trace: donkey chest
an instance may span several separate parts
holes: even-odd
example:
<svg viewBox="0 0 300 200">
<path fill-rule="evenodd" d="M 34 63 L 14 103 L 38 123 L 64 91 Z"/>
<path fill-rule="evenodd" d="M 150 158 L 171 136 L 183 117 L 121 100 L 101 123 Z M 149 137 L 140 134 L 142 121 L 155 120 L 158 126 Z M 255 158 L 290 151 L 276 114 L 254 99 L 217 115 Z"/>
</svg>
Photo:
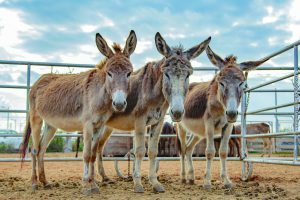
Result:
<svg viewBox="0 0 300 200">
<path fill-rule="evenodd" d="M 149 109 L 148 110 L 148 111 L 146 115 L 146 124 L 147 126 L 157 124 L 161 119 L 162 121 L 163 115 L 163 113 L 162 108 L 158 107 L 153 107 Z"/>
<path fill-rule="evenodd" d="M 194 119 L 184 118 L 181 123 L 181 124 L 187 131 L 192 132 L 192 133 L 201 137 L 206 137 L 205 133 L 207 129 L 208 130 L 213 130 L 213 134 L 216 135 L 221 135 L 222 128 L 224 127 L 227 122 L 226 118 L 222 116 L 223 117 L 219 117 L 212 120 L 213 123 L 205 123 L 205 122 L 204 118 L 200 119 Z M 213 125 L 212 126 L 214 127 L 207 127 L 209 126 Z"/>
</svg>

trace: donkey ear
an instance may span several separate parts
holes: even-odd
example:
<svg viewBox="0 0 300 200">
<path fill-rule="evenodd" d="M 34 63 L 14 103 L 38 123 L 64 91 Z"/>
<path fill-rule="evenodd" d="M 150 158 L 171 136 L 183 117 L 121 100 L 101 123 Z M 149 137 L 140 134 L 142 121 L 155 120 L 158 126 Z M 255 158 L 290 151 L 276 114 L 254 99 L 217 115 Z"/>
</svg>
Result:
<svg viewBox="0 0 300 200">
<path fill-rule="evenodd" d="M 105 56 L 109 58 L 113 56 L 114 54 L 113 52 L 107 44 L 104 38 L 98 33 L 96 35 L 96 44 L 98 48 L 99 51 Z"/>
<path fill-rule="evenodd" d="M 222 69 L 224 67 L 225 63 L 225 61 L 219 56 L 213 52 L 209 46 L 207 46 L 206 51 L 208 57 L 212 64 L 213 64 L 219 68 L 220 69 Z"/>
<path fill-rule="evenodd" d="M 166 42 L 160 34 L 158 31 L 155 36 L 155 42 L 157 50 L 164 56 L 167 57 L 171 55 L 171 50 L 169 46 L 168 46 Z"/>
<path fill-rule="evenodd" d="M 260 65 L 264 63 L 265 62 L 271 58 L 268 57 L 257 61 L 251 61 L 243 62 L 239 64 L 239 67 L 244 71 L 254 70 L 256 68 Z"/>
<path fill-rule="evenodd" d="M 133 53 L 136 47 L 137 43 L 137 38 L 135 32 L 132 30 L 131 30 L 129 35 L 126 41 L 126 44 L 123 51 L 124 55 L 128 57 Z"/>
<path fill-rule="evenodd" d="M 193 59 L 197 57 L 206 49 L 208 45 L 211 40 L 211 37 L 209 37 L 201 43 L 195 46 L 184 52 L 184 55 L 185 53 L 188 59 L 189 60 Z"/>
</svg>

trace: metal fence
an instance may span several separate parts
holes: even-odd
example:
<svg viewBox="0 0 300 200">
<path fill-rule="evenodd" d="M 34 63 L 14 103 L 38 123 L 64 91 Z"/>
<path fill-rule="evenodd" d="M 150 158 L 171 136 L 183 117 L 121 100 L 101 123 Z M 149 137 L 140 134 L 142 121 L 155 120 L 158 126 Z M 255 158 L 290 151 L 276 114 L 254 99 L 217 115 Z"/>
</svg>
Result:
<svg viewBox="0 0 300 200">
<path fill-rule="evenodd" d="M 298 137 L 299 133 L 298 128 L 299 95 L 298 80 L 298 47 L 300 40 L 270 55 L 273 57 L 281 54 L 291 49 L 294 49 L 294 67 L 260 67 L 256 70 L 272 70 L 280 71 L 293 70 L 294 72 L 285 76 L 260 84 L 251 88 L 245 89 L 242 99 L 241 106 L 241 121 L 242 135 L 235 135 L 231 137 L 241 137 L 242 141 L 242 153 L 243 157 L 242 161 L 243 165 L 242 170 L 242 176 L 245 180 L 250 176 L 253 169 L 251 164 L 256 162 L 261 163 L 279 164 L 296 165 L 300 166 L 300 163 L 298 159 Z M 284 137 L 293 136 L 294 142 L 294 156 L 289 158 L 271 157 L 273 158 L 263 158 L 247 157 L 246 152 L 246 138 L 259 137 Z M 283 116 L 288 115 L 293 115 L 293 132 L 280 132 L 268 134 L 264 134 L 246 135 L 246 115 L 279 115 Z M 4 109 L 0 110 L 0 113 L 26 113 L 27 117 L 29 106 L 28 98 L 31 84 L 30 81 L 32 67 L 38 66 L 59 67 L 89 68 L 93 68 L 95 65 L 85 64 L 56 63 L 42 62 L 20 61 L 10 61 L 0 60 L 0 64 L 5 64 L 9 66 L 20 65 L 27 66 L 27 80 L 26 85 L 6 85 L 0 84 L 0 88 L 19 89 L 25 89 L 27 94 L 26 103 L 26 110 L 14 110 Z M 294 94 L 294 102 L 256 110 L 247 112 L 248 100 L 250 92 L 255 93 L 261 92 L 262 93 L 283 93 L 288 92 Z M 291 77 L 294 79 L 294 90 L 284 89 L 266 89 L 256 90 L 260 88 Z M 82 160 L 82 158 L 45 158 L 46 161 L 73 161 Z M 193 71 L 212 71 L 216 73 L 218 69 L 214 67 L 195 67 Z M 294 112 L 277 112 L 277 108 L 289 107 L 287 106 L 294 106 Z M 13 162 L 20 161 L 20 158 L 0 158 L 0 162 Z M 160 157 L 156 160 L 171 161 L 179 160 L 180 157 Z M 79 134 L 57 134 L 56 137 L 83 137 Z M 127 161 L 128 159 L 126 158 L 106 157 L 102 160 Z M 133 137 L 133 134 L 113 134 L 112 137 Z M 0 137 L 23 137 L 19 134 L 9 134 L 5 135 L 1 134 Z M 239 158 L 228 158 L 228 160 L 239 161 Z M 173 135 L 163 135 L 160 137 L 176 137 Z M 203 158 L 194 158 L 194 160 L 205 160 L 204 156 Z M 276 112 L 267 112 L 265 111 L 275 110 Z M 30 159 L 26 157 L 25 161 L 30 161 Z M 220 158 L 214 158 L 217 160 Z"/>
</svg>

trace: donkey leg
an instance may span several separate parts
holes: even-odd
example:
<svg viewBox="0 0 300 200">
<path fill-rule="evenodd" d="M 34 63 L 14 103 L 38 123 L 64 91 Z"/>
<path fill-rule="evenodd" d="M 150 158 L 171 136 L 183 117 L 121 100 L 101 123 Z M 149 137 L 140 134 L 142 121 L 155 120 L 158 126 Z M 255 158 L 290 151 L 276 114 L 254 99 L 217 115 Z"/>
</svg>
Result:
<svg viewBox="0 0 300 200">
<path fill-rule="evenodd" d="M 267 138 L 268 140 L 268 151 L 269 149 L 268 157 L 271 157 L 272 151 L 273 142 L 272 144 L 272 138 Z"/>
<path fill-rule="evenodd" d="M 221 180 L 223 181 L 225 188 L 232 188 L 232 184 L 227 174 L 227 167 L 226 162 L 228 154 L 228 147 L 229 143 L 230 135 L 232 131 L 232 124 L 228 124 L 227 126 L 222 129 L 223 138 L 222 138 L 219 151 L 220 160 L 221 168 Z"/>
<path fill-rule="evenodd" d="M 157 192 L 165 192 L 165 190 L 162 184 L 157 180 L 156 163 L 156 159 L 158 152 L 158 147 L 159 139 L 163 124 L 163 120 L 160 120 L 160 122 L 158 124 L 151 126 L 151 131 L 149 141 L 148 151 L 149 163 L 150 164 L 149 169 L 149 181 L 152 185 L 154 191 Z"/>
<path fill-rule="evenodd" d="M 186 132 L 183 128 L 178 122 L 176 126 L 177 128 L 178 139 L 180 143 L 179 146 L 180 144 L 179 150 L 180 148 L 180 154 L 181 170 L 181 181 L 182 183 L 186 183 L 186 177 L 185 162 L 186 146 Z"/>
<path fill-rule="evenodd" d="M 113 182 L 106 174 L 104 169 L 103 160 L 103 151 L 106 143 L 110 137 L 110 136 L 112 132 L 114 130 L 108 127 L 105 127 L 105 128 L 99 139 L 98 143 L 97 156 L 98 172 L 99 174 L 102 178 L 102 182 Z"/>
<path fill-rule="evenodd" d="M 212 185 L 211 184 L 211 167 L 213 159 L 215 155 L 216 149 L 215 151 L 214 140 L 214 124 L 212 123 L 213 124 L 208 123 L 206 126 L 206 131 L 207 145 L 205 155 L 206 153 L 206 171 L 204 181 L 204 186 L 203 184 L 204 189 L 211 189 Z"/>
<path fill-rule="evenodd" d="M 187 146 L 186 151 L 187 165 L 188 169 L 187 174 L 187 182 L 190 184 L 194 184 L 195 182 L 194 167 L 192 157 L 193 152 L 195 147 L 200 140 L 200 138 L 198 136 L 194 135 Z"/>
<path fill-rule="evenodd" d="M 94 181 L 94 168 L 92 160 L 92 142 L 94 127 L 93 129 L 93 124 L 89 122 L 86 122 L 83 129 L 84 148 L 83 153 L 84 167 L 83 182 L 83 188 L 82 193 L 84 194 L 99 193 L 99 190 L 93 188 L 97 188 L 97 186 Z"/>
<path fill-rule="evenodd" d="M 144 189 L 141 180 L 141 163 L 143 158 L 145 154 L 145 127 L 146 127 L 142 120 L 137 120 L 135 124 L 135 138 L 134 136 L 135 142 L 135 160 L 134 164 L 135 166 L 133 175 L 134 187 L 134 192 L 139 193 L 143 193 L 144 191 Z"/>
<path fill-rule="evenodd" d="M 38 154 L 38 162 L 39 180 L 42 184 L 43 182 L 44 188 L 50 188 L 51 186 L 51 184 L 46 180 L 44 168 L 44 159 L 43 161 L 44 155 L 49 144 L 54 137 L 55 131 L 56 133 L 56 128 L 53 127 L 45 123 L 45 126 L 44 126 L 42 138 L 40 144 L 40 148 Z"/>
<path fill-rule="evenodd" d="M 38 113 L 31 112 L 30 115 L 30 122 L 32 130 L 32 147 L 31 151 L 32 159 L 32 175 L 31 179 L 32 185 L 32 189 L 35 190 L 38 188 L 37 176 L 36 169 L 36 162 L 37 156 L 39 149 L 40 140 L 40 136 L 42 124 L 42 119 L 36 114 Z"/>
</svg>

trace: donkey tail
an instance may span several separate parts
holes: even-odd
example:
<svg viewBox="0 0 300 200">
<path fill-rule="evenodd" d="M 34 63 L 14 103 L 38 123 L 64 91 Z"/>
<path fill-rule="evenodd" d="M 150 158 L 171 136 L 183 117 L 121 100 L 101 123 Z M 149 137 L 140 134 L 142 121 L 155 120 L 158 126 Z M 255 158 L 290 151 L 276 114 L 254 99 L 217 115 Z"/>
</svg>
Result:
<svg viewBox="0 0 300 200">
<path fill-rule="evenodd" d="M 20 155 L 22 160 L 21 161 L 21 168 L 24 161 L 26 155 L 26 151 L 28 146 L 31 133 L 31 130 L 30 119 L 29 115 L 28 115 L 25 128 L 23 136 L 23 140 L 20 146 Z"/>
<path fill-rule="evenodd" d="M 77 137 L 76 144 L 76 152 L 75 156 L 77 159 L 79 150 L 80 144 L 80 137 Z"/>
</svg>

